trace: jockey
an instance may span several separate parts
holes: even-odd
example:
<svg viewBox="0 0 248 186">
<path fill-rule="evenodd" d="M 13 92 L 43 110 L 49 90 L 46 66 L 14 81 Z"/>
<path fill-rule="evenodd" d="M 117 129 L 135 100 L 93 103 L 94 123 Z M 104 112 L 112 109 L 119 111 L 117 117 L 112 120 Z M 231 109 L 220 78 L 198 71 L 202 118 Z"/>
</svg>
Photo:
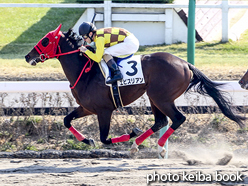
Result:
<svg viewBox="0 0 248 186">
<path fill-rule="evenodd" d="M 110 80 L 106 81 L 106 84 L 111 84 L 119 80 L 123 80 L 123 76 L 120 71 L 118 66 L 114 60 L 113 56 L 115 57 L 123 55 L 129 55 L 134 53 L 138 51 L 139 46 L 139 42 L 137 38 L 133 34 L 126 30 L 122 28 L 111 27 L 107 28 L 97 29 L 93 23 L 83 22 L 79 28 L 79 33 L 84 39 L 88 43 L 95 42 L 96 49 L 94 53 L 89 50 L 83 46 L 79 47 L 80 51 L 83 52 L 90 58 L 96 62 L 100 62 L 102 57 L 113 74 Z"/>
</svg>

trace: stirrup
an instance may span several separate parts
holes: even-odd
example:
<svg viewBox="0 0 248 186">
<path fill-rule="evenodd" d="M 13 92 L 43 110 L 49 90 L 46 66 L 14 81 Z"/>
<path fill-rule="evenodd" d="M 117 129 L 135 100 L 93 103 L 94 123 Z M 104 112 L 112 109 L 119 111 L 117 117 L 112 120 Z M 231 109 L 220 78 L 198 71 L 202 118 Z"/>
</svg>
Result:
<svg viewBox="0 0 248 186">
<path fill-rule="evenodd" d="M 110 80 L 106 81 L 106 84 L 112 84 L 117 81 L 120 80 L 124 79 L 123 78 L 122 74 L 120 72 L 119 74 L 115 74 Z M 118 78 L 118 76 L 119 76 L 119 77 Z"/>
</svg>

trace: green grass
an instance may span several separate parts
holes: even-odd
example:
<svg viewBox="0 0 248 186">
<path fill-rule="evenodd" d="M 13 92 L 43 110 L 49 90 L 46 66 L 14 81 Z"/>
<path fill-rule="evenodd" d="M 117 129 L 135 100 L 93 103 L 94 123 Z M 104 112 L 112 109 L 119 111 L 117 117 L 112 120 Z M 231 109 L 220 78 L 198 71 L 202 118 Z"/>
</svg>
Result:
<svg viewBox="0 0 248 186">
<path fill-rule="evenodd" d="M 67 139 L 65 144 L 63 146 L 63 150 L 72 150 L 70 149 L 79 150 L 90 150 L 94 149 L 94 148 L 90 146 L 85 144 L 85 143 L 80 142 L 75 139 L 76 140 L 72 139 Z M 95 147 L 96 150 L 98 147 Z"/>
<path fill-rule="evenodd" d="M 85 9 L 61 8 L 0 8 L 1 13 L 0 22 L 0 41 L 1 59 L 3 54 L 17 54 L 22 53 L 35 44 L 48 32 L 55 29 L 62 22 L 62 31 L 66 31 L 74 25 L 81 15 Z"/>
<path fill-rule="evenodd" d="M 5 70 L 15 71 L 17 68 L 24 73 L 31 67 L 25 62 L 24 57 L 43 36 L 50 31 L 55 29 L 62 22 L 62 31 L 66 31 L 73 26 L 82 14 L 85 9 L 71 8 L 0 8 L 1 15 L 0 18 L 0 68 L 2 71 Z M 8 1 L 0 0 L 0 3 L 75 3 L 77 0 L 36 0 L 38 1 L 30 0 L 10 0 Z M 38 68 L 43 69 L 55 68 L 59 71 L 60 66 L 57 60 L 51 60 L 44 65 L 39 65 Z"/>
<path fill-rule="evenodd" d="M 24 61 L 24 57 L 43 36 L 50 31 L 55 29 L 62 22 L 62 31 L 66 31 L 75 24 L 75 23 L 84 11 L 83 9 L 57 8 L 0 8 L 1 15 L 0 18 L 0 70 L 10 70 L 18 68 L 18 70 L 24 73 L 28 72 L 32 68 L 49 71 L 50 68 L 55 72 L 62 72 L 61 67 L 57 60 L 51 60 L 47 61 L 43 64 L 40 64 L 35 67 L 32 67 Z M 235 42 L 231 41 L 227 43 L 215 42 L 208 43 L 204 42 L 196 43 L 195 56 L 195 66 L 201 69 L 217 68 L 224 69 L 233 69 L 231 68 L 247 69 L 248 49 L 248 30 L 241 37 L 240 41 Z M 179 44 L 150 46 L 142 46 L 136 54 L 149 54 L 155 52 L 169 52 L 187 61 L 187 44 L 183 43 L 177 43 Z M 75 3 L 76 0 L 9 0 L 8 3 Z M 6 0 L 0 0 L 0 3 L 6 3 Z"/>
<path fill-rule="evenodd" d="M 0 8 L 1 15 L 0 18 L 0 45 L 2 46 L 13 42 L 18 44 L 22 43 L 31 43 L 33 44 L 37 42 L 37 39 L 43 36 L 48 32 L 55 29 L 62 22 L 62 30 L 67 30 L 75 24 L 75 23 L 84 11 L 84 9 L 72 8 L 24 8 L 12 7 L 10 8 Z M 75 0 L 36 0 L 38 1 L 30 0 L 11 0 L 7 3 L 57 3 L 68 2 L 72 3 L 77 1 Z M 6 3 L 6 1 L 0 0 L 0 3 Z"/>
<path fill-rule="evenodd" d="M 241 37 L 240 41 L 233 42 L 235 41 L 230 41 L 226 43 L 218 42 L 219 41 L 211 42 L 202 42 L 196 43 L 195 48 L 195 65 L 199 68 L 203 68 L 211 66 L 231 68 L 238 67 L 247 69 L 248 45 L 248 31 L 246 31 Z M 171 53 L 187 61 L 187 43 L 178 43 L 180 44 L 164 45 L 148 47 L 141 47 L 139 52 L 136 54 L 147 54 L 155 52 L 166 52 Z"/>
<path fill-rule="evenodd" d="M 0 3 L 49 3 L 53 4 L 62 3 L 78 3 L 77 0 L 0 0 Z"/>
</svg>

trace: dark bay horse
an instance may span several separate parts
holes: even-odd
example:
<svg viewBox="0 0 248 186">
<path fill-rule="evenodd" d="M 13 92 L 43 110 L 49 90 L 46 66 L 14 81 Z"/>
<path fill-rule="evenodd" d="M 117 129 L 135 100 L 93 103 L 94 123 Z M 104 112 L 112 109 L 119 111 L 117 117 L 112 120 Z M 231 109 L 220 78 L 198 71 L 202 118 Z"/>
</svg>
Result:
<svg viewBox="0 0 248 186">
<path fill-rule="evenodd" d="M 240 83 L 241 88 L 248 90 L 248 69 L 245 74 L 243 76 L 239 81 L 239 85 Z"/>
<path fill-rule="evenodd" d="M 161 155 L 164 156 L 165 150 L 163 147 L 169 136 L 184 122 L 186 118 L 177 108 L 174 103 L 174 100 L 184 93 L 189 91 L 191 88 L 195 88 L 198 93 L 212 97 L 224 115 L 237 123 L 241 127 L 245 126 L 242 122 L 245 118 L 235 114 L 232 109 L 231 102 L 224 96 L 224 92 L 218 88 L 223 84 L 218 84 L 210 80 L 199 70 L 189 63 L 171 54 L 162 52 L 155 53 L 141 56 L 141 61 L 145 82 L 145 84 L 135 85 L 120 87 L 120 91 L 122 96 L 123 105 L 128 105 L 140 97 L 146 92 L 149 98 L 152 110 L 155 117 L 155 123 L 151 128 L 136 138 L 131 148 L 131 152 L 136 152 L 140 144 L 148 137 L 168 124 L 167 116 L 172 120 L 172 124 L 165 134 L 158 140 Z M 64 118 L 64 124 L 74 135 L 78 140 L 90 145 L 94 145 L 93 141 L 86 138 L 71 125 L 71 120 L 93 114 L 96 114 L 98 118 L 100 131 L 100 139 L 103 144 L 108 144 L 127 141 L 131 138 L 136 136 L 138 132 L 134 130 L 129 134 L 125 134 L 116 138 L 108 138 L 110 123 L 112 112 L 116 109 L 111 96 L 110 89 L 105 84 L 105 80 L 101 72 L 97 63 L 86 65 L 90 60 L 86 55 L 83 55 L 78 52 L 79 42 L 75 37 L 75 33 L 70 30 L 65 33 L 60 31 L 61 25 L 55 30 L 50 32 L 40 40 L 37 44 L 25 57 L 28 63 L 35 65 L 39 62 L 43 62 L 50 58 L 57 57 L 61 64 L 65 74 L 72 87 L 73 85 L 72 93 L 79 105 L 80 106 Z"/>
</svg>

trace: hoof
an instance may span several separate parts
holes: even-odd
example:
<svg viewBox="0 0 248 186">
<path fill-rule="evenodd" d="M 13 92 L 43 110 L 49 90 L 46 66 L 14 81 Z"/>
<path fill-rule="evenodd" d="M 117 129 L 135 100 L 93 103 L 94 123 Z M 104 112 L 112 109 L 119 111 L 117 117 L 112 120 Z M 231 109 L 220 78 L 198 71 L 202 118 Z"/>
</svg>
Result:
<svg viewBox="0 0 248 186">
<path fill-rule="evenodd" d="M 89 141 L 89 145 L 93 147 L 96 147 L 94 140 L 90 138 Z"/>
<path fill-rule="evenodd" d="M 131 131 L 133 132 L 137 135 L 135 136 L 139 136 L 144 132 L 138 128 L 135 128 Z"/>
<path fill-rule="evenodd" d="M 163 147 L 159 146 L 158 151 L 159 151 L 159 155 L 163 158 L 165 158 L 166 153 L 166 149 Z"/>
<path fill-rule="evenodd" d="M 139 150 L 138 148 L 131 148 L 130 153 L 132 155 L 136 154 Z"/>
<path fill-rule="evenodd" d="M 134 141 L 131 147 L 130 154 L 133 155 L 139 151 L 138 146 L 135 141 Z"/>
</svg>

